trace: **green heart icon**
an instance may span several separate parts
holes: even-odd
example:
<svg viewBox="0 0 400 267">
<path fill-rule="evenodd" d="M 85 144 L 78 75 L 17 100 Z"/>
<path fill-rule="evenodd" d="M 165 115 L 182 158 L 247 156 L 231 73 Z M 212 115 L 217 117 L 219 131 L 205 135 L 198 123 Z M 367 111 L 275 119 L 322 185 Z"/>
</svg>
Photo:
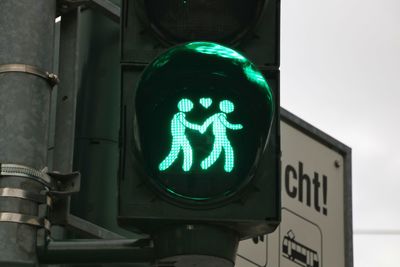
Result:
<svg viewBox="0 0 400 267">
<path fill-rule="evenodd" d="M 200 104 L 207 109 L 208 108 L 210 107 L 212 103 L 212 99 L 210 98 L 201 98 L 200 100 Z"/>
</svg>

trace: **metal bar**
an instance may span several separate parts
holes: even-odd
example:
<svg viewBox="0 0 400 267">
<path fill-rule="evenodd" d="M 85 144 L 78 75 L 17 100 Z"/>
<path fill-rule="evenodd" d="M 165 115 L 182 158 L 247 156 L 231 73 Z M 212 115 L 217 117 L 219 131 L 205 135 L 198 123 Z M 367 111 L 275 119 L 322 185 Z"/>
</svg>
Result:
<svg viewBox="0 0 400 267">
<path fill-rule="evenodd" d="M 357 230 L 354 230 L 353 233 L 355 235 L 400 235 L 400 229 L 361 229 Z"/>
<path fill-rule="evenodd" d="M 90 2 L 90 6 L 93 8 L 98 10 L 115 22 L 119 24 L 120 22 L 120 16 L 121 10 L 119 6 L 115 4 L 108 0 L 91 0 Z"/>
<path fill-rule="evenodd" d="M 65 226 L 75 232 L 79 232 L 90 236 L 95 238 L 104 239 L 108 239 L 112 240 L 117 239 L 124 239 L 124 237 L 116 233 L 110 231 L 106 229 L 94 224 L 75 216 L 70 214 L 67 218 L 66 224 Z"/>
<path fill-rule="evenodd" d="M 81 76 L 80 51 L 79 47 L 80 37 L 80 8 L 77 9 L 62 16 L 60 38 L 59 69 L 59 78 L 69 82 L 64 82 L 59 85 L 57 91 L 56 121 L 53 169 L 63 173 L 71 172 L 73 168 L 74 140 L 75 136 L 75 127 L 77 100 L 77 96 L 81 81 Z"/>
<path fill-rule="evenodd" d="M 66 81 L 59 84 L 56 91 L 57 97 L 54 136 L 54 146 L 52 162 L 52 170 L 67 173 L 73 171 L 73 161 L 75 138 L 75 125 L 76 117 L 77 97 L 81 82 L 81 76 L 80 39 L 80 20 L 81 8 L 79 7 L 74 10 L 63 15 L 60 28 L 59 67 L 59 76 L 61 80 Z M 61 224 L 66 221 L 70 208 L 70 198 L 60 200 L 56 201 L 55 200 L 51 215 L 51 221 L 55 224 Z M 52 235 L 59 237 L 63 236 L 62 231 L 56 232 L 52 231 Z"/>
<path fill-rule="evenodd" d="M 39 254 L 38 254 L 40 263 L 51 264 L 63 263 L 64 264 L 77 264 L 100 263 L 104 264 L 111 263 L 127 263 L 150 262 L 154 261 L 154 251 L 147 240 L 128 240 L 86 240 L 64 241 L 51 241 L 44 247 L 39 249 Z"/>
</svg>

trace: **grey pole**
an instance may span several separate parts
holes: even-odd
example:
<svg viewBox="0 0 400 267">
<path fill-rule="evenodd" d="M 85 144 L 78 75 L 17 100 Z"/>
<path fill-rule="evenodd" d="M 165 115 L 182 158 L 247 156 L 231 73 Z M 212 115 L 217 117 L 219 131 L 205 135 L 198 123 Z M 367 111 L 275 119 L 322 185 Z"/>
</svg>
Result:
<svg viewBox="0 0 400 267">
<path fill-rule="evenodd" d="M 3 172 L 5 164 L 20 164 L 36 170 L 41 170 L 46 166 L 47 156 L 49 105 L 51 88 L 46 71 L 52 71 L 54 32 L 54 24 L 56 4 L 56 0 L 42 0 L 38 1 L 26 0 L 0 0 L 0 130 L 0 160 L 2 173 L 0 178 L 0 266 L 37 266 L 36 243 L 36 234 L 38 227 L 31 224 L 25 219 L 38 215 L 39 207 L 38 199 L 27 198 L 26 195 L 40 196 L 44 188 L 43 184 L 32 178 L 37 174 L 25 178 L 21 175 Z"/>
</svg>

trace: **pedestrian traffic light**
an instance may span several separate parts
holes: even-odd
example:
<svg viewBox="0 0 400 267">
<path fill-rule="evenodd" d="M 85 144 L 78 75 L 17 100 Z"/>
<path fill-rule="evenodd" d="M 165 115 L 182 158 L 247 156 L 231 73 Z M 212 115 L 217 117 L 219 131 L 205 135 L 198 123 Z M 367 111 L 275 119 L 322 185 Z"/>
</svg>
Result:
<svg viewBox="0 0 400 267">
<path fill-rule="evenodd" d="M 123 83 L 125 88 L 123 96 L 123 133 L 122 166 L 120 190 L 120 222 L 127 227 L 137 227 L 147 232 L 151 232 L 161 224 L 188 222 L 197 223 L 202 222 L 224 224 L 236 229 L 242 238 L 264 233 L 270 231 L 279 219 L 279 177 L 277 152 L 279 137 L 272 125 L 277 123 L 277 95 L 257 68 L 241 54 L 230 48 L 212 42 L 191 42 L 173 47 L 154 60 L 145 70 L 136 85 L 134 72 L 125 72 Z M 243 225 L 252 225 L 247 230 Z"/>
<path fill-rule="evenodd" d="M 223 1 L 177 0 L 159 1 L 127 0 L 123 2 L 122 19 L 122 46 L 121 63 L 122 69 L 121 148 L 119 182 L 119 224 L 126 229 L 150 234 L 156 242 L 160 257 L 187 253 L 186 249 L 197 237 L 205 241 L 205 235 L 213 233 L 218 237 L 231 241 L 233 252 L 238 240 L 272 232 L 280 222 L 280 165 L 279 102 L 279 24 L 280 0 Z M 210 254 L 215 247 L 204 242 L 201 249 L 192 249 L 198 254 Z M 175 245 L 184 237 L 192 240 Z M 223 247 L 230 242 L 223 243 L 212 239 Z M 214 266 L 226 266 L 218 263 Z"/>
</svg>

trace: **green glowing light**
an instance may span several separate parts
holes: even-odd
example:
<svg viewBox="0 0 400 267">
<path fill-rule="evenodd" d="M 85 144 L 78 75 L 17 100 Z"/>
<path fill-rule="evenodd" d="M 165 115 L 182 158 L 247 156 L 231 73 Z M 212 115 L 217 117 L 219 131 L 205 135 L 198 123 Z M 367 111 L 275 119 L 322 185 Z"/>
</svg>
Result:
<svg viewBox="0 0 400 267">
<path fill-rule="evenodd" d="M 193 107 L 193 103 L 188 99 L 181 99 L 178 103 L 179 112 L 174 115 L 171 124 L 172 143 L 170 152 L 166 158 L 159 164 L 159 170 L 164 171 L 172 165 L 178 157 L 181 150 L 183 151 L 184 159 L 182 167 L 183 171 L 187 172 L 191 169 L 193 162 L 193 151 L 189 141 L 185 133 L 186 128 L 199 131 L 203 135 L 211 124 L 214 137 L 214 143 L 211 153 L 200 163 L 201 169 L 206 170 L 214 164 L 221 155 L 222 151 L 224 151 L 225 160 L 224 163 L 224 170 L 230 173 L 233 169 L 235 164 L 234 159 L 234 151 L 226 133 L 226 129 L 239 130 L 244 127 L 240 124 L 231 124 L 227 119 L 227 114 L 234 111 L 234 105 L 231 101 L 225 100 L 221 101 L 219 105 L 220 111 L 206 119 L 202 126 L 188 122 L 185 117 L 185 113 L 191 111 Z M 212 103 L 212 98 L 201 98 L 199 102 L 203 107 L 208 108 Z"/>
<path fill-rule="evenodd" d="M 247 78 L 251 81 L 257 84 L 261 87 L 267 90 L 269 100 L 272 100 L 272 92 L 267 82 L 264 78 L 261 72 L 256 69 L 254 65 L 250 64 L 247 64 L 244 68 L 244 72 Z"/>
<path fill-rule="evenodd" d="M 262 74 L 249 60 L 239 53 L 234 50 L 220 45 L 215 43 L 205 42 L 194 42 L 188 43 L 185 47 L 189 49 L 192 49 L 200 53 L 219 56 L 224 58 L 231 59 L 238 62 L 243 68 L 244 73 L 249 80 L 257 84 L 268 92 L 268 97 L 271 101 L 272 97 L 271 90 L 267 82 L 264 78 Z"/>
<path fill-rule="evenodd" d="M 193 103 L 187 99 L 181 99 L 178 103 L 179 112 L 174 115 L 171 123 L 171 127 L 172 143 L 170 152 L 166 158 L 159 164 L 159 170 L 163 171 L 169 168 L 178 157 L 180 151 L 182 150 L 184 155 L 184 159 L 182 167 L 183 171 L 187 172 L 191 169 L 193 161 L 193 153 L 192 148 L 188 139 L 185 133 L 186 128 L 197 130 L 201 129 L 199 125 L 193 124 L 187 121 L 185 117 L 185 113 L 190 111 L 193 107 Z"/>
<path fill-rule="evenodd" d="M 224 46 L 215 43 L 209 42 L 191 42 L 179 47 L 169 50 L 156 60 L 154 64 L 157 68 L 161 68 L 169 63 L 171 59 L 177 54 L 183 51 L 189 51 L 191 50 L 201 54 L 212 55 L 223 58 L 232 60 L 233 63 L 241 67 L 245 75 L 249 81 L 256 84 L 267 91 L 269 100 L 273 99 L 272 92 L 267 82 L 260 71 L 245 57 L 239 53 L 234 50 Z M 149 75 L 152 71 L 148 71 Z"/>
<path fill-rule="evenodd" d="M 202 106 L 207 109 L 211 106 L 212 102 L 212 99 L 210 98 L 201 98 L 199 101 Z"/>
<path fill-rule="evenodd" d="M 196 51 L 204 54 L 215 55 L 225 58 L 237 60 L 241 62 L 247 61 L 247 59 L 243 56 L 237 52 L 233 50 L 223 46 L 215 43 L 205 42 L 193 42 L 191 43 L 186 44 L 186 48 L 192 49 Z"/>
<path fill-rule="evenodd" d="M 229 140 L 228 139 L 226 133 L 226 129 L 237 130 L 244 128 L 241 124 L 232 124 L 228 122 L 226 113 L 231 113 L 234 109 L 234 104 L 228 100 L 224 100 L 220 102 L 219 108 L 220 107 L 221 112 L 213 115 L 207 119 L 201 127 L 201 132 L 204 133 L 210 124 L 212 126 L 212 130 L 215 137 L 213 147 L 213 149 L 208 157 L 205 158 L 201 163 L 201 168 L 205 170 L 214 164 L 221 155 L 222 150 L 224 150 L 225 159 L 224 168 L 225 172 L 231 172 L 234 167 L 234 151 Z"/>
<path fill-rule="evenodd" d="M 207 42 L 189 42 L 172 47 L 157 57 L 144 71 L 135 90 L 129 89 L 136 77 L 128 75 L 124 81 L 124 94 L 131 99 L 124 100 L 130 113 L 126 113 L 127 130 L 134 132 L 127 135 L 131 140 L 126 160 L 137 160 L 128 153 L 138 153 L 137 158 L 142 165 L 143 171 L 147 173 L 146 179 L 163 194 L 179 202 L 213 204 L 234 195 L 252 181 L 254 172 L 263 158 L 264 153 L 275 153 L 279 146 L 267 146 L 268 142 L 277 141 L 275 128 L 271 126 L 273 121 L 277 119 L 275 112 L 278 108 L 274 94 L 279 92 L 277 73 L 260 71 L 246 56 L 245 52 L 237 51 L 219 44 Z M 181 0 L 181 4 L 186 1 L 188 6 L 193 4 L 190 0 Z M 135 164 L 126 164 L 129 168 Z"/>
</svg>

